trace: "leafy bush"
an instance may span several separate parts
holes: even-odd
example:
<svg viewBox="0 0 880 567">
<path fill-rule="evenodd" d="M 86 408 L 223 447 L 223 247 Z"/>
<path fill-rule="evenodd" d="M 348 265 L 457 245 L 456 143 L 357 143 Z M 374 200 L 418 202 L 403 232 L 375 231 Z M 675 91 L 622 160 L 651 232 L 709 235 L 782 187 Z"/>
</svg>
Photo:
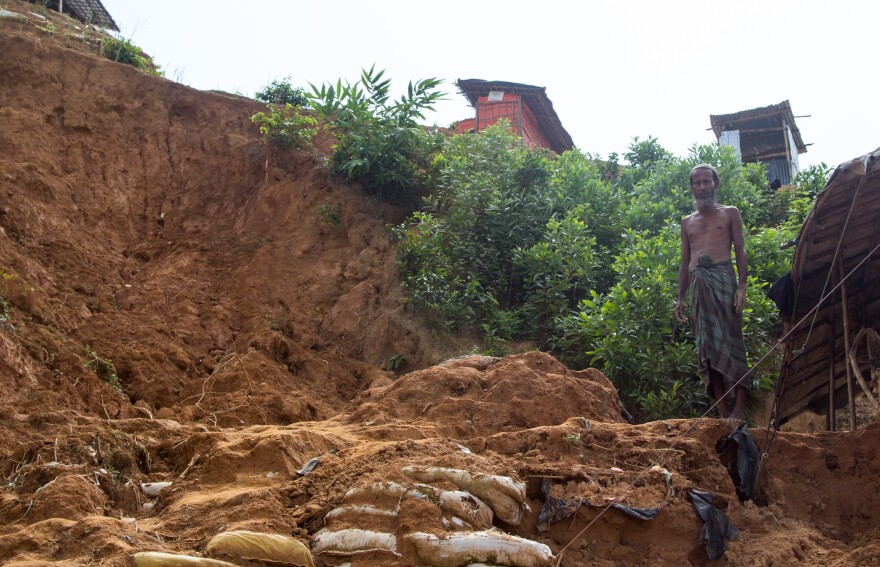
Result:
<svg viewBox="0 0 880 567">
<path fill-rule="evenodd" d="M 443 98 L 437 89 L 441 81 L 435 77 L 408 84 L 407 92 L 397 101 L 390 101 L 390 80 L 382 80 L 384 72 L 373 67 L 362 72 L 360 81 L 353 84 L 338 82 L 334 85 L 311 86 L 312 92 L 307 95 L 314 109 L 329 120 L 339 139 L 333 153 L 331 169 L 334 173 L 344 175 L 348 180 L 361 182 L 370 193 L 384 199 L 412 205 L 423 186 L 428 169 L 443 142 L 442 134 L 424 129 L 416 121 L 424 118 L 423 111 L 433 109 L 433 104 Z"/>
<path fill-rule="evenodd" d="M 88 358 L 84 364 L 85 368 L 95 373 L 100 378 L 106 381 L 116 391 L 122 393 L 123 389 L 115 367 L 110 359 L 101 357 L 87 345 L 85 348 Z"/>
<path fill-rule="evenodd" d="M 679 221 L 693 210 L 688 174 L 696 163 L 712 163 L 721 176 L 718 202 L 739 207 L 744 219 L 750 271 L 743 328 L 751 364 L 756 362 L 780 335 L 775 307 L 766 296 L 767 286 L 789 269 L 790 250 L 780 251 L 779 245 L 793 237 L 797 199 L 812 202 L 822 171 L 812 172 L 795 199 L 771 192 L 761 165 L 741 165 L 729 147 L 693 146 L 686 158 L 676 158 L 660 146 L 656 139 L 634 140 L 625 156 L 630 165 L 621 166 L 572 150 L 552 159 L 546 152 L 525 148 L 504 122 L 478 133 L 454 136 L 436 153 L 423 181 L 430 192 L 423 198 L 422 207 L 392 232 L 398 241 L 398 260 L 402 280 L 414 304 L 434 314 L 442 330 L 467 329 L 481 333 L 485 348 L 502 353 L 504 339 L 526 339 L 538 342 L 573 367 L 598 366 L 617 386 L 623 401 L 641 419 L 692 416 L 702 413 L 711 404 L 698 373 L 691 325 L 676 325 L 673 315 L 681 246 Z M 776 353 L 750 374 L 753 388 L 771 385 L 779 361 Z"/>
<path fill-rule="evenodd" d="M 600 366 L 618 389 L 623 402 L 641 418 L 658 418 L 652 412 L 658 408 L 674 405 L 682 410 L 678 415 L 694 415 L 708 404 L 697 374 L 693 336 L 689 326 L 676 326 L 673 315 L 674 302 L 677 295 L 678 250 L 680 246 L 677 227 L 671 224 L 652 237 L 646 232 L 627 231 L 621 253 L 613 260 L 613 269 L 618 275 L 618 282 L 605 294 L 591 293 L 591 298 L 582 300 L 577 311 L 556 321 L 560 336 L 558 346 L 565 361 L 580 366 Z M 661 405 L 655 397 L 661 392 L 670 392 L 677 381 L 682 383 L 676 390 L 680 398 L 675 403 L 667 398 Z"/>
<path fill-rule="evenodd" d="M 334 228 L 340 228 L 342 221 L 339 205 L 332 201 L 331 197 L 327 196 L 324 202 L 319 206 L 319 213 L 325 223 Z"/>
<path fill-rule="evenodd" d="M 303 89 L 292 86 L 290 77 L 286 77 L 281 81 L 273 81 L 255 94 L 256 99 L 263 102 L 282 106 L 289 105 L 300 107 L 307 107 L 309 102 L 308 97 Z"/>
<path fill-rule="evenodd" d="M 312 116 L 303 113 L 300 109 L 288 104 L 281 108 L 272 107 L 268 114 L 260 112 L 251 117 L 251 121 L 259 126 L 260 132 L 269 140 L 291 148 L 299 148 L 308 147 L 317 132 L 317 120 Z"/>
<path fill-rule="evenodd" d="M 104 57 L 113 61 L 129 65 L 155 76 L 163 76 L 161 69 L 137 46 L 128 40 L 123 38 L 116 38 L 108 35 L 103 37 L 101 41 L 100 54 Z"/>
</svg>

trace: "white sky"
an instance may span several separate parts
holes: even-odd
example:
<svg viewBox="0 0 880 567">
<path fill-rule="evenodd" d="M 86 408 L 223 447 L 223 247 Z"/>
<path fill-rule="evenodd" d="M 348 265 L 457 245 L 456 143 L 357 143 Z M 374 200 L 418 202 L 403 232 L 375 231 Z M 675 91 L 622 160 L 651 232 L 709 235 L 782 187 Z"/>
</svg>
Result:
<svg viewBox="0 0 880 567">
<path fill-rule="evenodd" d="M 682 157 L 693 143 L 714 143 L 708 115 L 736 112 L 789 100 L 796 119 L 804 141 L 812 144 L 801 158 L 801 167 L 821 162 L 836 165 L 880 147 L 880 114 L 876 107 L 880 77 L 876 60 L 880 3 L 875 0 L 783 0 L 584 0 L 580 2 L 545 0 L 539 2 L 471 0 L 280 1 L 102 0 L 125 36 L 153 56 L 169 78 L 199 89 L 215 89 L 251 95 L 272 80 L 290 76 L 295 86 L 358 79 L 361 69 L 374 64 L 392 78 L 392 88 L 404 89 L 408 81 L 437 76 L 444 79 L 447 98 L 427 120 L 444 126 L 474 113 L 454 87 L 455 79 L 478 78 L 544 86 L 563 124 L 580 150 L 605 157 L 611 152 L 623 154 L 633 137 L 655 136 L 665 148 Z"/>
</svg>

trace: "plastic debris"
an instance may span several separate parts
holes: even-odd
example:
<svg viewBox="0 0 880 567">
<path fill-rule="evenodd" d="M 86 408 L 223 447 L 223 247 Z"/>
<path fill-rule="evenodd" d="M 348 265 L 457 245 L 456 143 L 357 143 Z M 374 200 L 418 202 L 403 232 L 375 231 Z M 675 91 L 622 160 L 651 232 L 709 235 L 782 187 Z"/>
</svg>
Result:
<svg viewBox="0 0 880 567">
<path fill-rule="evenodd" d="M 713 560 L 722 557 L 726 549 L 726 540 L 736 540 L 739 535 L 739 530 L 729 522 L 728 517 L 714 506 L 712 493 L 695 490 L 690 490 L 688 494 L 699 516 L 705 522 L 699 533 L 698 541 L 706 543 L 706 548 L 709 559 Z"/>
<path fill-rule="evenodd" d="M 740 481 L 739 487 L 743 500 L 748 500 L 752 498 L 761 463 L 760 454 L 747 426 L 748 424 L 744 422 L 727 437 L 738 445 L 737 455 L 737 467 Z"/>
<path fill-rule="evenodd" d="M 300 470 L 296 471 L 297 475 L 304 476 L 311 472 L 316 468 L 320 461 L 319 457 L 314 457 L 305 464 Z"/>
</svg>

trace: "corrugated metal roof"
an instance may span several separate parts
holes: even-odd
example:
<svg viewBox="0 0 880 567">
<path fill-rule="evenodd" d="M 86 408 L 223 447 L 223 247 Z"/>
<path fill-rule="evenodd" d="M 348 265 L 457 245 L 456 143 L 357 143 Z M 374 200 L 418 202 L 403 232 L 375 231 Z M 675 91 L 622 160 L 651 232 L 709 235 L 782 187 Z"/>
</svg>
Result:
<svg viewBox="0 0 880 567">
<path fill-rule="evenodd" d="M 798 153 L 807 153 L 807 147 L 803 141 L 793 115 L 789 101 L 786 100 L 778 104 L 722 115 L 710 115 L 711 126 L 716 138 L 720 137 L 722 131 L 736 130 L 740 131 L 743 159 L 747 161 L 777 156 L 785 153 L 785 140 L 783 129 L 784 123 L 790 127 Z"/>
<path fill-rule="evenodd" d="M 573 141 L 568 133 L 564 128 L 543 87 L 503 81 L 491 81 L 476 79 L 459 80 L 455 81 L 461 93 L 467 97 L 471 106 L 475 106 L 479 97 L 488 95 L 489 91 L 504 91 L 522 96 L 523 100 L 531 109 L 538 123 L 541 132 L 551 145 L 551 150 L 561 153 L 574 147 Z"/>
<path fill-rule="evenodd" d="M 99 0 L 63 0 L 62 8 L 64 13 L 70 15 L 83 22 L 96 25 L 110 30 L 119 31 L 119 28 L 107 10 Z"/>
<path fill-rule="evenodd" d="M 862 328 L 880 332 L 880 184 L 880 147 L 873 152 L 838 166 L 817 198 L 800 231 L 792 265 L 792 285 L 795 303 L 793 313 L 786 329 L 794 328 L 786 342 L 784 360 L 777 386 L 776 420 L 780 424 L 808 408 L 827 415 L 832 395 L 835 409 L 847 404 L 847 386 L 842 296 L 841 289 L 830 293 L 840 282 L 843 273 L 846 292 L 850 342 Z M 855 352 L 857 363 L 870 381 L 868 369 L 871 364 L 867 347 L 864 343 Z M 878 358 L 873 366 L 880 365 Z"/>
</svg>

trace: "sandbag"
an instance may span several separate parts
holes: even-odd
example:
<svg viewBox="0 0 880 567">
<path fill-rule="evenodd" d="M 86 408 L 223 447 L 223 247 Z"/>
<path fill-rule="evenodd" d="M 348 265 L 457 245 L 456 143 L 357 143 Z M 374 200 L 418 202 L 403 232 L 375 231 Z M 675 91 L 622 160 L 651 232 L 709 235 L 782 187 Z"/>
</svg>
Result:
<svg viewBox="0 0 880 567">
<path fill-rule="evenodd" d="M 407 487 L 399 483 L 388 481 L 390 482 L 374 483 L 349 489 L 343 497 L 342 502 L 348 503 L 359 500 L 368 499 L 374 500 L 381 497 L 387 497 L 395 499 L 399 499 L 407 491 Z"/>
<path fill-rule="evenodd" d="M 137 552 L 132 557 L 137 567 L 237 567 L 236 565 L 223 561 L 213 559 L 173 554 L 161 552 Z"/>
<path fill-rule="evenodd" d="M 420 468 L 408 466 L 403 469 L 404 474 L 421 482 L 427 482 L 448 481 L 478 497 L 487 503 L 499 519 L 511 525 L 517 526 L 521 522 L 525 508 L 526 488 L 525 484 L 503 476 L 483 474 L 473 475 L 467 471 L 456 469 L 436 467 Z"/>
<path fill-rule="evenodd" d="M 215 535 L 206 546 L 206 552 L 210 555 L 215 557 L 219 555 L 245 559 L 293 565 L 300 567 L 314 567 L 314 562 L 310 551 L 307 546 L 294 538 L 288 536 L 238 530 L 225 532 Z"/>
<path fill-rule="evenodd" d="M 315 534 L 312 544 L 312 550 L 314 554 L 339 555 L 343 556 L 375 551 L 385 551 L 397 555 L 396 536 L 392 534 L 359 529 L 348 529 L 333 531 L 322 529 Z"/>
<path fill-rule="evenodd" d="M 449 534 L 441 538 L 431 534 L 413 532 L 404 536 L 413 546 L 420 561 L 434 567 L 456 567 L 473 563 L 496 563 L 511 567 L 546 567 L 552 564 L 553 556 L 548 546 L 526 539 L 494 531 Z"/>
<path fill-rule="evenodd" d="M 420 484 L 410 487 L 394 482 L 383 482 L 350 489 L 343 498 L 344 503 L 367 500 L 374 501 L 384 499 L 393 500 L 396 506 L 392 509 L 380 508 L 372 505 L 344 506 L 332 510 L 325 516 L 325 520 L 334 520 L 347 513 L 359 511 L 377 516 L 387 516 L 390 511 L 396 514 L 398 501 L 409 498 L 426 498 L 438 505 L 442 510 L 452 515 L 462 518 L 479 529 L 487 529 L 492 526 L 493 514 L 491 507 L 474 495 L 465 491 L 448 491 L 428 485 Z M 518 503 L 501 503 L 510 509 L 518 509 Z M 496 500 L 502 502 L 505 497 L 497 495 Z"/>
<path fill-rule="evenodd" d="M 398 509 L 390 510 L 368 505 L 345 505 L 330 510 L 324 517 L 325 523 L 329 525 L 335 521 L 343 519 L 347 517 L 354 517 L 362 515 L 370 516 L 380 518 L 396 518 L 398 514 Z"/>
</svg>

